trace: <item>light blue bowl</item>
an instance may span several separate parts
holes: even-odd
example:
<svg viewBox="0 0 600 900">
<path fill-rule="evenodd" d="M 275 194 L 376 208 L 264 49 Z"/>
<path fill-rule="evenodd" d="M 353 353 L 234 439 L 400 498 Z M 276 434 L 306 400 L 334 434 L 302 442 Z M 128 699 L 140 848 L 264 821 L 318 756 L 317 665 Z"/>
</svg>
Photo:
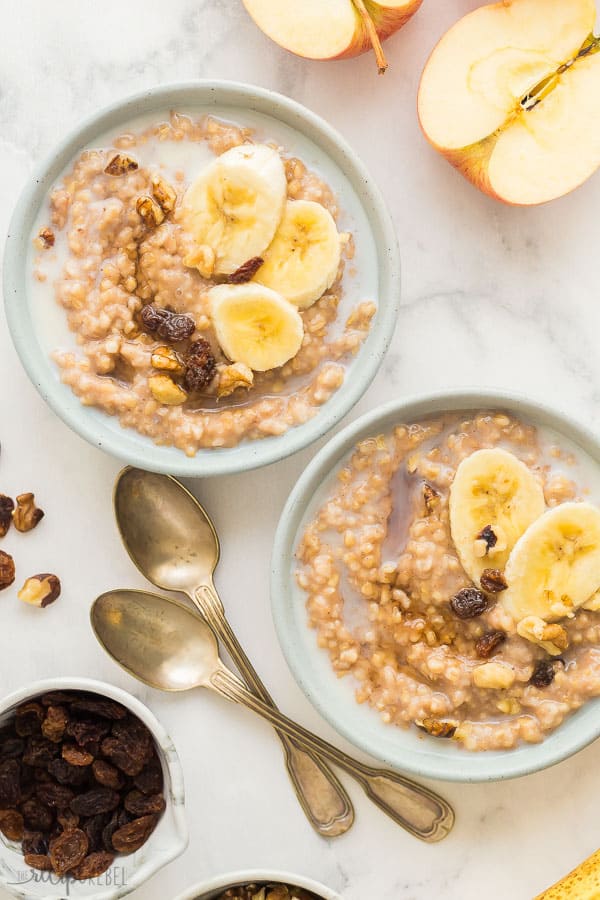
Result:
<svg viewBox="0 0 600 900">
<path fill-rule="evenodd" d="M 332 670 L 327 653 L 317 647 L 315 632 L 308 627 L 305 606 L 306 595 L 297 586 L 293 576 L 295 550 L 305 525 L 319 508 L 342 462 L 360 440 L 384 432 L 399 423 L 418 420 L 427 415 L 453 410 L 498 409 L 511 411 L 536 424 L 549 427 L 584 450 L 594 461 L 600 463 L 600 442 L 594 434 L 565 415 L 524 397 L 499 391 L 473 391 L 451 391 L 410 398 L 382 406 L 361 417 L 334 437 L 312 460 L 291 492 L 279 522 L 273 550 L 271 588 L 273 616 L 281 645 L 291 671 L 310 701 L 337 731 L 357 746 L 387 765 L 421 777 L 468 782 L 496 781 L 526 775 L 558 763 L 580 750 L 600 736 L 600 698 L 589 701 L 539 744 L 524 744 L 511 751 L 468 752 L 452 742 L 383 724 L 378 714 L 368 706 L 355 703 L 353 685 L 346 679 L 337 679 Z"/>
<path fill-rule="evenodd" d="M 10 224 L 4 259 L 4 292 L 7 317 L 14 344 L 29 377 L 47 403 L 67 425 L 92 444 L 138 467 L 188 477 L 228 474 L 269 464 L 300 450 L 327 433 L 358 401 L 375 375 L 391 340 L 398 310 L 400 291 L 400 260 L 395 229 L 380 193 L 364 166 L 341 136 L 326 122 L 296 102 L 262 88 L 225 81 L 202 81 L 162 86 L 116 102 L 92 116 L 66 137 L 33 175 L 20 198 Z M 245 442 L 234 448 L 202 450 L 192 459 L 176 448 L 159 446 L 131 429 L 122 429 L 116 418 L 81 403 L 71 390 L 60 382 L 59 373 L 38 336 L 32 312 L 31 293 L 32 276 L 28 264 L 34 222 L 53 185 L 78 152 L 107 133 L 124 128 L 140 115 L 166 113 L 170 109 L 195 112 L 212 108 L 235 121 L 240 111 L 272 121 L 274 130 L 295 135 L 311 161 L 337 173 L 365 215 L 376 257 L 369 261 L 378 277 L 377 297 L 378 310 L 370 332 L 357 357 L 350 362 L 344 384 L 312 419 L 280 436 Z M 340 207 L 344 210 L 344 196 L 340 196 Z"/>
</svg>

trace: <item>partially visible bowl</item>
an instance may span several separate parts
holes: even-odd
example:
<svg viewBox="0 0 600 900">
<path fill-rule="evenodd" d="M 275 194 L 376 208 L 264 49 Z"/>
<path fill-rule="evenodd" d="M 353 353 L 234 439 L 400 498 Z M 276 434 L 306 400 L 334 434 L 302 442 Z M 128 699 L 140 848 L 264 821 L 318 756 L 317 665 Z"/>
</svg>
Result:
<svg viewBox="0 0 600 900">
<path fill-rule="evenodd" d="M 539 743 L 521 744 L 510 750 L 466 751 L 453 742 L 383 723 L 377 712 L 366 704 L 359 705 L 347 680 L 337 678 L 331 667 L 327 652 L 317 646 L 316 634 L 307 626 L 306 595 L 297 585 L 294 576 L 296 547 L 306 524 L 320 507 L 343 461 L 359 441 L 385 432 L 395 424 L 417 421 L 426 416 L 443 412 L 485 409 L 513 412 L 531 422 L 554 430 L 588 455 L 596 481 L 600 480 L 600 440 L 597 436 L 562 412 L 516 394 L 491 390 L 465 391 L 455 390 L 408 398 L 382 406 L 363 416 L 336 435 L 312 460 L 294 487 L 283 510 L 274 540 L 271 586 L 272 609 L 279 640 L 291 671 L 310 701 L 337 731 L 358 747 L 389 766 L 422 777 L 465 782 L 495 781 L 526 775 L 556 764 L 577 752 L 600 736 L 600 698 L 589 700 Z"/>
<path fill-rule="evenodd" d="M 112 685 L 91 679 L 63 677 L 35 682 L 11 694 L 0 701 L 0 726 L 18 705 L 51 691 L 60 690 L 74 690 L 94 693 L 113 699 L 127 708 L 146 725 L 153 736 L 162 765 L 165 783 L 166 810 L 151 837 L 136 853 L 128 856 L 117 856 L 111 868 L 102 876 L 87 882 L 59 878 L 51 873 L 37 871 L 26 865 L 19 848 L 0 835 L 0 887 L 23 900 L 60 900 L 66 896 L 80 900 L 116 900 L 139 888 L 158 871 L 183 853 L 188 843 L 188 832 L 184 811 L 184 786 L 182 769 L 174 744 L 162 726 L 146 706 L 130 694 Z"/>
<path fill-rule="evenodd" d="M 396 232 L 380 192 L 363 165 L 343 138 L 326 122 L 296 102 L 265 89 L 233 82 L 202 81 L 162 86 L 117 101 L 88 118 L 63 139 L 32 176 L 18 202 L 10 224 L 4 259 L 4 293 L 7 317 L 14 344 L 29 377 L 46 402 L 68 426 L 92 444 L 133 465 L 156 471 L 189 477 L 218 475 L 246 470 L 272 463 L 309 445 L 331 429 L 355 405 L 372 381 L 391 341 L 399 305 L 400 267 Z M 78 153 L 107 135 L 125 130 L 136 117 L 167 115 L 171 109 L 187 112 L 209 112 L 244 124 L 243 114 L 259 121 L 261 129 L 273 128 L 266 138 L 286 141 L 285 136 L 293 135 L 291 149 L 318 168 L 323 168 L 340 198 L 341 208 L 347 206 L 355 220 L 364 223 L 364 239 L 359 241 L 355 268 L 368 270 L 368 295 L 361 299 L 376 300 L 378 308 L 369 333 L 356 356 L 348 362 L 345 381 L 309 420 L 280 435 L 246 441 L 232 448 L 200 449 L 193 458 L 174 447 L 157 445 L 131 428 L 123 428 L 116 417 L 84 404 L 60 379 L 60 372 L 48 354 L 57 344 L 48 344 L 50 328 L 39 321 L 48 314 L 53 298 L 39 311 L 33 300 L 32 241 L 36 219 L 52 187 Z"/>
<path fill-rule="evenodd" d="M 222 892 L 228 889 L 254 883 L 262 883 L 283 884 L 305 889 L 310 891 L 323 900 L 341 900 L 340 895 L 321 884 L 311 879 L 285 872 L 262 869 L 254 869 L 235 872 L 220 876 L 198 883 L 177 896 L 174 900 L 216 900 Z"/>
</svg>

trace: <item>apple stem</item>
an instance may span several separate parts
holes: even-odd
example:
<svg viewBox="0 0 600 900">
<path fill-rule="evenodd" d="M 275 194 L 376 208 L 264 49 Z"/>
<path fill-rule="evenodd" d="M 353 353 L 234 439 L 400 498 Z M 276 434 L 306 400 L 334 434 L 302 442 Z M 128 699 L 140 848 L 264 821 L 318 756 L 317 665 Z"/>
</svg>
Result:
<svg viewBox="0 0 600 900">
<path fill-rule="evenodd" d="M 370 41 L 375 54 L 379 75 L 384 74 L 388 65 L 378 33 L 373 20 L 366 7 L 363 0 L 352 0 L 354 5 L 363 21 Z"/>
</svg>

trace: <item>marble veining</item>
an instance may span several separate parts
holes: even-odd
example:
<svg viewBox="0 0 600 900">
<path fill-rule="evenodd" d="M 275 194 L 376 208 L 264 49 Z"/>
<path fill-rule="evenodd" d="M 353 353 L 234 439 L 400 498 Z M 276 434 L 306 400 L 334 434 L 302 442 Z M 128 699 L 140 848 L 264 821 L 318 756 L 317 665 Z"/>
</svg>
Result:
<svg viewBox="0 0 600 900">
<path fill-rule="evenodd" d="M 600 305 L 598 297 L 600 174 L 570 196 L 534 210 L 504 207 L 477 192 L 428 147 L 416 123 L 415 102 L 419 73 L 437 38 L 477 0 L 428 0 L 407 27 L 387 43 L 390 71 L 378 79 L 371 57 L 329 64 L 299 60 L 279 49 L 258 32 L 237 0 L 106 0 L 101 4 L 39 0 L 0 3 L 0 234 L 4 235 L 14 202 L 34 165 L 76 121 L 112 99 L 163 82 L 204 77 L 230 78 L 273 88 L 304 103 L 331 122 L 359 152 L 386 196 L 398 230 L 403 263 L 403 304 L 392 348 L 376 380 L 351 416 L 405 394 L 446 387 L 489 386 L 517 389 L 563 408 L 600 432 Z M 204 693 L 166 697 L 141 687 L 104 657 L 87 626 L 91 597 L 114 585 L 145 586 L 119 543 L 111 512 L 111 486 L 120 465 L 71 434 L 45 406 L 19 366 L 2 319 L 0 324 L 1 414 L 0 490 L 9 494 L 34 489 L 47 517 L 42 527 L 26 537 L 11 532 L 2 545 L 15 556 L 20 580 L 37 571 L 56 571 L 63 579 L 64 595 L 56 606 L 44 612 L 21 607 L 10 590 L 0 596 L 0 683 L 4 694 L 34 679 L 56 675 L 88 675 L 123 685 L 150 705 L 175 741 L 184 767 L 191 842 L 186 854 L 132 896 L 141 900 L 168 900 L 194 881 L 234 868 L 270 866 L 303 872 L 341 891 L 346 900 L 502 900 L 528 900 L 597 847 L 596 779 L 600 746 L 593 746 L 550 771 L 508 783 L 476 786 L 436 785 L 457 807 L 457 825 L 449 839 L 433 847 L 421 845 L 382 816 L 352 783 L 348 786 L 357 809 L 357 823 L 350 834 L 329 844 L 312 833 L 288 786 L 279 745 L 264 723 Z M 211 511 L 224 541 L 217 581 L 232 621 L 282 708 L 349 750 L 312 709 L 289 674 L 275 638 L 267 595 L 272 532 L 289 489 L 314 452 L 314 447 L 266 470 L 190 485 Z"/>
</svg>

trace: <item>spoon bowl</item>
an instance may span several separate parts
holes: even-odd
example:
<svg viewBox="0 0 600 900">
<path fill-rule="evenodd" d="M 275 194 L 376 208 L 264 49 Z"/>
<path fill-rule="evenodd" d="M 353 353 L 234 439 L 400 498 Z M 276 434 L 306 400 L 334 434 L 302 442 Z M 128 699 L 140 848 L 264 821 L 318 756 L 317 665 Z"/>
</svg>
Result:
<svg viewBox="0 0 600 900">
<path fill-rule="evenodd" d="M 123 589 L 110 591 L 99 596 L 92 607 L 91 622 L 95 635 L 108 654 L 133 676 L 156 689 L 170 692 L 185 691 L 208 684 L 211 675 L 219 666 L 217 642 L 212 632 L 202 619 L 181 603 L 147 592 Z"/>
</svg>

